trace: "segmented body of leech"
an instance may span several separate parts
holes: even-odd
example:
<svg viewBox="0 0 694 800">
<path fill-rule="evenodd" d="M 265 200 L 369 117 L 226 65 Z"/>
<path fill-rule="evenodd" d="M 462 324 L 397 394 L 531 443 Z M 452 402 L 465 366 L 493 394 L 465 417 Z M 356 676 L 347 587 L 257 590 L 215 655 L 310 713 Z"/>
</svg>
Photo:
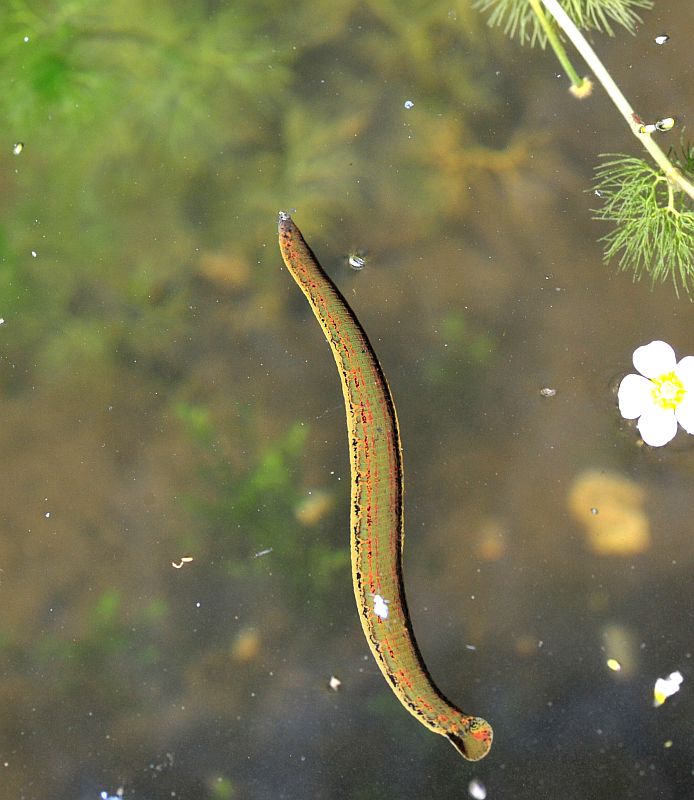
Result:
<svg viewBox="0 0 694 800">
<path fill-rule="evenodd" d="M 305 295 L 329 343 L 338 368 L 346 409 L 351 468 L 351 555 L 354 592 L 364 633 L 377 664 L 402 705 L 428 729 L 447 738 L 464 758 L 476 762 L 488 753 L 492 743 L 492 728 L 483 718 L 467 715 L 449 701 L 434 684 L 416 644 L 405 598 L 402 573 L 403 523 L 403 471 L 400 439 L 395 407 L 381 367 L 362 327 L 342 295 L 324 271 L 288 213 L 280 212 L 278 228 L 280 249 L 287 268 Z"/>
</svg>

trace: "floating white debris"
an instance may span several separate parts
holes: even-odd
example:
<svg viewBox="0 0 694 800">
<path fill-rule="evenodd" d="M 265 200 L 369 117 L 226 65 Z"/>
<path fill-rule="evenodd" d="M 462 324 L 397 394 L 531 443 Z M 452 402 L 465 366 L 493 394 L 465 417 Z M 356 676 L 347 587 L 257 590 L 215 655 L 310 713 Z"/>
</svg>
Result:
<svg viewBox="0 0 694 800">
<path fill-rule="evenodd" d="M 657 36 L 656 36 L 654 40 L 656 44 L 661 45 L 662 45 L 668 42 L 670 38 L 669 35 L 665 34 L 661 34 Z"/>
<path fill-rule="evenodd" d="M 643 134 L 650 134 L 656 132 L 666 132 L 672 129 L 675 124 L 675 119 L 671 117 L 667 117 L 659 120 L 654 123 L 642 124 L 639 129 L 639 132 Z"/>
<path fill-rule="evenodd" d="M 184 564 L 192 562 L 194 560 L 193 557 L 186 556 L 181 558 L 179 563 L 172 561 L 171 563 L 173 567 L 177 569 L 181 569 Z"/>
<path fill-rule="evenodd" d="M 409 110 L 410 109 L 414 107 L 414 103 L 413 101 L 408 99 L 404 103 L 404 108 Z"/>
<path fill-rule="evenodd" d="M 377 594 L 373 596 L 374 606 L 374 611 L 377 616 L 382 619 L 387 619 L 388 617 L 389 611 L 387 603 L 389 603 L 380 595 Z"/>
<path fill-rule="evenodd" d="M 665 701 L 665 700 L 678 692 L 683 681 L 683 677 L 680 671 L 675 671 L 666 678 L 658 678 L 655 683 L 654 690 L 654 707 L 660 707 Z"/>
<path fill-rule="evenodd" d="M 31 256 L 34 258 L 38 257 L 37 256 L 37 252 L 33 250 L 31 252 Z"/>
<path fill-rule="evenodd" d="M 366 260 L 364 256 L 360 254 L 356 253 L 351 253 L 348 258 L 348 263 L 350 267 L 356 271 L 362 270 L 366 265 Z"/>
<path fill-rule="evenodd" d="M 108 792 L 104 791 L 101 792 L 100 795 L 101 800 L 123 800 L 124 792 L 123 787 L 119 787 L 115 795 L 109 795 Z"/>
<path fill-rule="evenodd" d="M 269 554 L 273 551 L 272 547 L 259 551 L 254 554 L 254 558 L 259 558 Z"/>
<path fill-rule="evenodd" d="M 621 664 L 617 659 L 613 658 L 608 658 L 606 662 L 607 667 L 611 670 L 615 672 L 619 672 L 622 668 Z"/>
<path fill-rule="evenodd" d="M 544 397 L 553 397 L 557 395 L 557 390 L 549 387 L 543 387 L 540 391 L 540 395 Z"/>
<path fill-rule="evenodd" d="M 332 691 L 337 692 L 339 689 L 342 683 L 336 676 L 332 675 L 329 680 L 328 685 Z"/>
<path fill-rule="evenodd" d="M 22 153 L 23 150 L 25 146 L 23 142 L 19 141 L 21 142 L 15 142 L 13 146 L 12 151 L 15 156 L 17 156 Z"/>
<path fill-rule="evenodd" d="M 487 791 L 485 785 L 479 779 L 475 778 L 468 783 L 468 794 L 475 800 L 484 800 L 487 796 Z"/>
<path fill-rule="evenodd" d="M 658 131 L 663 132 L 671 130 L 675 124 L 675 119 L 671 117 L 667 117 L 659 120 L 655 124 L 655 126 Z"/>
</svg>

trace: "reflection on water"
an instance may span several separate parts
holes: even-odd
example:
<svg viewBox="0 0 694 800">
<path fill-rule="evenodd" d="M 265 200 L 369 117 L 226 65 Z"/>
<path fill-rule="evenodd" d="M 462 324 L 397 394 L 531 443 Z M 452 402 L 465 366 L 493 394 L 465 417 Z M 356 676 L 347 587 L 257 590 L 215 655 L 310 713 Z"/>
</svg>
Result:
<svg viewBox="0 0 694 800">
<path fill-rule="evenodd" d="M 275 3 L 150 4 L 147 17 L 125 0 L 117 5 L 12 4 L 0 32 L 5 144 L 1 151 L 0 338 L 5 476 L 0 551 L 0 799 L 9 798 L 367 798 L 683 798 L 691 791 L 690 622 L 692 440 L 682 432 L 667 447 L 649 450 L 617 412 L 616 388 L 636 346 L 657 338 L 694 353 L 690 304 L 604 268 L 588 188 L 597 153 L 631 146 L 599 95 L 580 106 L 570 99 L 547 56 L 525 52 L 491 32 L 467 3 L 399 4 L 300 4 L 289 13 Z M 403 435 L 406 483 L 406 581 L 415 630 L 429 667 L 446 695 L 493 723 L 496 747 L 474 768 L 404 714 L 371 660 L 356 617 L 348 565 L 348 462 L 340 391 L 327 346 L 281 263 L 275 240 L 276 211 L 289 207 L 367 328 L 394 392 Z M 677 77 L 689 64 L 677 30 L 689 6 L 672 1 L 649 18 L 635 39 L 598 40 L 616 73 L 632 76 L 648 42 L 667 28 L 671 40 L 648 54 L 648 83 L 637 87 L 639 104 L 657 113 L 683 101 Z M 679 690 L 654 707 L 655 682 L 678 674 Z M 369 254 L 358 270 L 346 264 L 355 243 Z"/>
</svg>

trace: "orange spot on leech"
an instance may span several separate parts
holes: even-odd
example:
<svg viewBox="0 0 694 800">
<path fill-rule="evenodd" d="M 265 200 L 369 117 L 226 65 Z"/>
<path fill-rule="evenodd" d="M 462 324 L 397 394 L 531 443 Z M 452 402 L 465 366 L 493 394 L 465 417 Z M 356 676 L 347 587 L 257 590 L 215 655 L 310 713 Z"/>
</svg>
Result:
<svg viewBox="0 0 694 800">
<path fill-rule="evenodd" d="M 398 675 L 399 681 L 406 685 L 410 688 L 412 688 L 412 681 L 408 677 L 404 670 L 399 670 Z"/>
</svg>

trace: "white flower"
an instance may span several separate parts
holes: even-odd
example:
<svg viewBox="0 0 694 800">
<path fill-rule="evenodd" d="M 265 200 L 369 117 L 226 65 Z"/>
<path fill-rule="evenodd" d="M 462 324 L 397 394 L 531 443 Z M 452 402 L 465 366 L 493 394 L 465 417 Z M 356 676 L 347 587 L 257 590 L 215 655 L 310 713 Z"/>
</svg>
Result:
<svg viewBox="0 0 694 800">
<path fill-rule="evenodd" d="M 678 422 L 688 433 L 694 433 L 694 356 L 688 356 L 677 362 L 673 348 L 663 341 L 655 341 L 636 349 L 633 354 L 633 362 L 640 375 L 630 374 L 624 377 L 618 389 L 618 399 L 620 412 L 625 419 L 638 419 L 637 426 L 644 442 L 655 447 L 665 445 L 676 435 Z"/>
</svg>

